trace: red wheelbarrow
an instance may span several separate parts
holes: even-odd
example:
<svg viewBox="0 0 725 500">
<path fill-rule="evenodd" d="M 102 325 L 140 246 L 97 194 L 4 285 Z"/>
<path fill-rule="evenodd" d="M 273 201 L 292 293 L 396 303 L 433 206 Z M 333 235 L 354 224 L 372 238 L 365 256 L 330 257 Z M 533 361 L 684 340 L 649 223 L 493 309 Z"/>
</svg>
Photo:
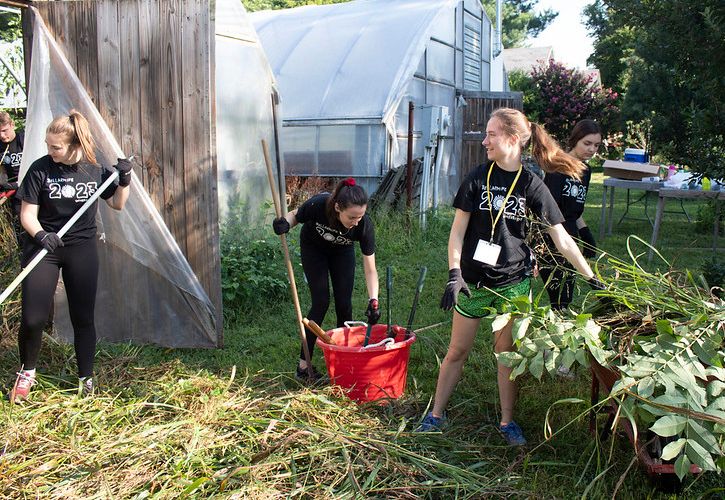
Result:
<svg viewBox="0 0 725 500">
<path fill-rule="evenodd" d="M 640 464 L 648 475 L 656 485 L 664 489 L 678 488 L 681 484 L 675 472 L 673 461 L 664 461 L 660 458 L 663 448 L 670 441 L 678 438 L 664 438 L 653 433 L 646 437 L 639 433 L 637 440 L 631 422 L 623 418 L 620 422 L 625 433 L 634 446 Z M 592 434 L 597 430 L 596 416 L 598 411 L 594 408 L 599 402 L 600 387 L 604 388 L 609 395 L 615 383 L 621 378 L 617 370 L 600 365 L 591 355 L 589 356 L 592 375 L 591 400 L 592 408 L 589 415 L 589 429 Z M 605 411 L 608 415 L 607 422 L 600 432 L 600 437 L 604 439 L 608 438 L 618 409 L 616 401 L 612 400 L 601 411 Z M 702 472 L 701 468 L 693 463 L 690 467 L 690 473 L 697 474 Z"/>
</svg>

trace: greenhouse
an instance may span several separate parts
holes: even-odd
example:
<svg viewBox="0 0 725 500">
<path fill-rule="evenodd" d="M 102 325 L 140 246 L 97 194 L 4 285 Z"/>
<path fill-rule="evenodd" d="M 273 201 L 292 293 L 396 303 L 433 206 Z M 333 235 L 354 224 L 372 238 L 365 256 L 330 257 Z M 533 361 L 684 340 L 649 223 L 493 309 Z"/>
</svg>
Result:
<svg viewBox="0 0 725 500">
<path fill-rule="evenodd" d="M 479 1 L 402 0 L 394 2 L 383 0 L 359 0 L 347 3 L 251 13 L 251 17 L 275 75 L 283 105 L 280 143 L 286 175 L 334 177 L 354 175 L 372 191 L 388 170 L 406 163 L 409 101 L 414 101 L 415 132 L 414 157 L 424 157 L 425 130 L 438 119 L 443 126 L 439 131 L 436 147 L 441 152 L 436 177 L 441 183 L 441 193 L 451 192 L 448 183 L 457 184 L 455 165 L 460 157 L 460 139 L 463 134 L 460 108 L 466 104 L 460 95 L 464 91 L 506 91 L 502 57 L 494 57 L 494 30 Z"/>
<path fill-rule="evenodd" d="M 229 216 L 230 210 L 247 221 L 259 221 L 270 197 L 261 139 L 265 139 L 269 145 L 272 160 L 276 167 L 273 101 L 276 93 L 271 69 L 247 14 L 241 2 L 232 0 L 223 0 L 216 3 L 215 38 L 216 125 L 217 171 L 219 198 L 219 217 L 222 222 Z"/>
</svg>

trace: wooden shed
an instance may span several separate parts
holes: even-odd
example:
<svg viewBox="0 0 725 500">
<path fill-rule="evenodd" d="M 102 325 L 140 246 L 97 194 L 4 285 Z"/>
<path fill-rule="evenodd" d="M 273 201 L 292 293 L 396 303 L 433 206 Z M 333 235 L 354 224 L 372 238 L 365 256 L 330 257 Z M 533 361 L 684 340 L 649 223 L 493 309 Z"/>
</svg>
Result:
<svg viewBox="0 0 725 500">
<path fill-rule="evenodd" d="M 214 64 L 214 24 L 213 3 L 202 0 L 65 0 L 24 2 L 14 0 L 6 3 L 17 6 L 31 6 L 37 9 L 123 150 L 137 159 L 136 173 L 215 307 L 220 345 L 222 319 L 215 133 Z M 31 57 L 32 17 L 25 11 L 23 17 L 27 71 Z"/>
</svg>

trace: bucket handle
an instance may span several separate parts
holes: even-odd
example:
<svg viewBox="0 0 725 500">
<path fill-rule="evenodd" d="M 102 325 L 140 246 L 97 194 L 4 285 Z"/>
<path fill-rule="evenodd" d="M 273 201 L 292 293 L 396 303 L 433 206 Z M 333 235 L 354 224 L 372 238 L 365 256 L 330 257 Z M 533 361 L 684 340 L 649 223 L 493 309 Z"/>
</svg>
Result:
<svg viewBox="0 0 725 500">
<path fill-rule="evenodd" d="M 350 328 L 356 326 L 362 326 L 367 327 L 367 323 L 363 321 L 358 321 L 354 320 L 352 321 L 345 321 L 344 323 L 345 327 Z"/>
<path fill-rule="evenodd" d="M 389 337 L 385 338 L 379 342 L 365 346 L 364 345 L 363 349 L 366 349 L 374 347 L 379 347 L 385 345 L 390 344 L 395 342 L 393 338 Z"/>
</svg>

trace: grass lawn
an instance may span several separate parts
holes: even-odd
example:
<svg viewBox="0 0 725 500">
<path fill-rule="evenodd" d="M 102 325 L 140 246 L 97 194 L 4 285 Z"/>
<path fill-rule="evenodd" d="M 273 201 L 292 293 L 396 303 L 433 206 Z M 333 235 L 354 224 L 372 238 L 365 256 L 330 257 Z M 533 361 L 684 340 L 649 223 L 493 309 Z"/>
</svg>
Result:
<svg viewBox="0 0 725 500">
<path fill-rule="evenodd" d="M 394 266 L 393 319 L 399 325 L 407 321 L 420 265 L 429 267 L 414 327 L 444 324 L 421 332 L 412 348 L 406 396 L 387 406 L 353 404 L 332 388 L 312 390 L 299 386 L 293 376 L 299 344 L 292 301 L 286 297 L 263 306 L 226 310 L 224 350 L 175 350 L 102 344 L 96 369 L 101 394 L 89 400 L 76 397 L 72 348 L 46 340 L 41 357 L 41 381 L 30 402 L 19 408 L 0 402 L 0 498 L 51 497 L 147 498 L 193 497 L 280 498 L 429 497 L 434 498 L 508 496 L 555 498 L 596 497 L 667 498 L 671 495 L 657 491 L 633 461 L 634 449 L 621 434 L 602 442 L 588 431 L 589 373 L 579 372 L 573 380 L 521 378 L 516 416 L 531 444 L 525 449 L 508 449 L 494 428 L 498 421 L 496 369 L 487 326 L 482 327 L 449 408 L 450 427 L 442 435 L 410 433 L 431 403 L 440 362 L 445 354 L 450 332 L 450 315 L 437 307 L 447 276 L 446 244 L 453 212 L 449 208 L 430 218 L 427 232 L 407 228 L 401 217 L 375 213 L 378 241 L 377 257 L 383 299 L 385 266 Z M 681 216 L 666 214 L 658 247 L 672 266 L 697 271 L 712 256 L 710 231 L 702 235 Z M 652 229 L 646 221 L 626 219 L 598 246 L 625 260 L 627 235 L 634 234 L 649 242 Z M 709 474 L 685 481 L 682 497 L 722 495 L 722 475 Z M 585 220 L 598 236 L 602 174 L 594 173 Z M 13 335 L 4 334 L 0 358 L 6 388 L 18 362 Z M 355 317 L 362 320 L 367 298 L 359 264 L 354 297 Z M 310 306 L 297 258 L 297 278 L 303 312 Z M 547 410 L 556 436 L 547 442 L 542 435 Z M 615 214 L 623 212 L 625 191 L 617 190 Z M 684 205 L 693 219 L 698 215 L 698 202 Z M 564 398 L 579 398 L 585 402 L 553 405 Z M 642 206 L 632 206 L 629 213 L 642 217 Z M 335 317 L 329 312 L 323 327 L 330 328 Z M 315 351 L 315 364 L 322 369 L 321 352 Z M 18 327 L 11 322 L 5 328 L 14 332 Z M 640 243 L 634 252 L 647 252 Z M 664 269 L 662 261 L 651 264 Z"/>
</svg>

